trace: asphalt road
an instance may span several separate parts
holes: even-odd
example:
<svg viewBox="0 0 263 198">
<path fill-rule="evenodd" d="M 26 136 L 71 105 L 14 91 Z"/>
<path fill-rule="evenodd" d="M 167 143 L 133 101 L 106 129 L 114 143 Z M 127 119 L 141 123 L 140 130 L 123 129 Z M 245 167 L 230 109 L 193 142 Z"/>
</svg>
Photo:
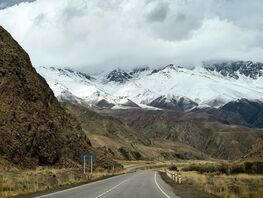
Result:
<svg viewBox="0 0 263 198">
<path fill-rule="evenodd" d="M 57 192 L 41 196 L 38 198 L 105 198 L 166 198 L 180 198 L 174 195 L 171 187 L 162 180 L 158 173 L 151 171 L 138 171 L 138 172 L 121 175 L 98 181 L 80 186 Z"/>
</svg>

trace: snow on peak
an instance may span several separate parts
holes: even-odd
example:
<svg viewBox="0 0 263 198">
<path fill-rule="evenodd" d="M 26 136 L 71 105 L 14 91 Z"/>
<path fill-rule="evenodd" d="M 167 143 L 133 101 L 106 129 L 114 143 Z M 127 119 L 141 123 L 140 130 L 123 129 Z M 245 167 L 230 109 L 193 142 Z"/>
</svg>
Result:
<svg viewBox="0 0 263 198">
<path fill-rule="evenodd" d="M 47 81 L 57 97 L 64 98 L 71 98 L 75 101 L 84 100 L 87 104 L 106 106 L 110 108 L 126 108 L 130 107 L 134 108 L 139 107 L 145 108 L 150 106 L 152 107 L 169 109 L 173 108 L 185 111 L 198 107 L 219 107 L 231 101 L 241 98 L 245 98 L 251 100 L 257 99 L 263 101 L 263 80 L 262 73 L 263 64 L 241 61 L 223 63 L 210 63 L 194 69 L 188 69 L 170 64 L 159 69 L 153 69 L 149 67 L 138 67 L 129 71 L 116 69 L 108 73 L 105 73 L 95 77 L 79 72 L 66 69 L 60 69 L 52 67 L 38 67 L 37 70 Z"/>
<path fill-rule="evenodd" d="M 251 61 L 224 61 L 222 62 L 216 62 L 211 64 L 207 63 L 204 63 L 203 67 L 209 71 L 215 71 L 219 73 L 224 76 L 227 76 L 232 78 L 237 79 L 241 76 L 240 75 L 252 78 L 252 79 L 256 79 L 263 76 L 263 63 L 254 63 Z"/>
</svg>

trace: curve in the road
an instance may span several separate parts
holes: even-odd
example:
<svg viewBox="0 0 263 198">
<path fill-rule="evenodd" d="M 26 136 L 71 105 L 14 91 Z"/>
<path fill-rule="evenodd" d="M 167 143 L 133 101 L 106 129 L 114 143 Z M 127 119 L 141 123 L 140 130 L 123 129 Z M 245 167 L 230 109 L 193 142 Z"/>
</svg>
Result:
<svg viewBox="0 0 263 198">
<path fill-rule="evenodd" d="M 154 177 L 155 183 L 159 190 L 168 198 L 170 198 L 170 196 L 165 193 L 163 189 L 162 191 L 162 189 L 159 185 L 156 179 L 156 174 L 157 174 L 155 171 L 155 176 Z"/>
<path fill-rule="evenodd" d="M 156 172 L 150 171 L 141 171 L 134 173 L 130 173 L 94 182 L 76 187 L 53 193 L 37 197 L 40 198 L 105 198 L 151 198 L 179 198 L 174 195 L 172 188 L 162 180 L 160 176 Z"/>
</svg>

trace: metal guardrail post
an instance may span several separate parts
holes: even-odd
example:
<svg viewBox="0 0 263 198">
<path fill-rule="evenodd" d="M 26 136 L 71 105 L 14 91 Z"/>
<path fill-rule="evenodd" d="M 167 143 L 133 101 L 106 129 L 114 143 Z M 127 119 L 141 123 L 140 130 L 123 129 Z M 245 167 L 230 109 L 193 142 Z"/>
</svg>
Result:
<svg viewBox="0 0 263 198">
<path fill-rule="evenodd" d="M 179 174 L 178 182 L 180 185 L 182 181 L 181 174 Z"/>
<path fill-rule="evenodd" d="M 175 183 L 177 183 L 181 184 L 182 182 L 182 176 L 180 172 L 179 171 L 175 173 L 174 172 L 170 172 L 170 171 L 166 169 L 165 171 L 167 176 L 171 178 Z"/>
</svg>

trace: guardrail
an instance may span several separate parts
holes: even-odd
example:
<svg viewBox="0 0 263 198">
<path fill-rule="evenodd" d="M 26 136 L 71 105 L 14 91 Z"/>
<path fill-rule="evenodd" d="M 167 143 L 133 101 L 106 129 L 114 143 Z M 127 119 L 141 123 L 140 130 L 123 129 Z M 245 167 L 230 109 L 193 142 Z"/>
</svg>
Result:
<svg viewBox="0 0 263 198">
<path fill-rule="evenodd" d="M 177 172 L 166 170 L 166 175 L 170 178 L 176 183 L 177 183 L 181 184 L 182 182 L 182 176 L 180 172 Z"/>
</svg>

